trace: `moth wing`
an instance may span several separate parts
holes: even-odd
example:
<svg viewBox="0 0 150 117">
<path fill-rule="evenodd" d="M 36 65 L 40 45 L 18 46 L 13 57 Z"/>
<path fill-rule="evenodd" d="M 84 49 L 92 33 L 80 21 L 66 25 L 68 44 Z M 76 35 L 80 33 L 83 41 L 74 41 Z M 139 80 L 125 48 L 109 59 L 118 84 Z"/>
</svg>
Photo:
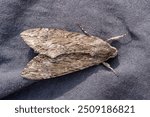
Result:
<svg viewBox="0 0 150 117">
<path fill-rule="evenodd" d="M 46 79 L 53 78 L 59 76 L 60 76 L 71 73 L 76 71 L 81 70 L 88 67 L 101 63 L 103 61 L 102 59 L 94 58 L 87 54 L 77 54 L 63 55 L 58 57 L 54 59 L 51 58 L 45 55 L 43 55 L 39 54 L 39 55 L 33 58 L 27 65 L 22 72 L 22 77 L 29 79 L 36 80 Z"/>
<path fill-rule="evenodd" d="M 99 45 L 107 45 L 105 44 L 107 43 L 100 39 L 97 39 L 97 37 L 89 37 L 83 34 L 72 32 L 67 31 L 58 29 L 44 28 L 37 28 L 33 29 L 29 29 L 21 33 L 21 36 L 26 43 L 37 52 L 41 54 L 44 54 L 52 58 L 54 58 L 58 56 L 63 54 L 78 53 L 90 53 L 90 55 L 92 51 L 90 50 L 95 50 L 97 49 L 96 45 L 98 45 L 98 47 L 102 47 Z"/>
</svg>

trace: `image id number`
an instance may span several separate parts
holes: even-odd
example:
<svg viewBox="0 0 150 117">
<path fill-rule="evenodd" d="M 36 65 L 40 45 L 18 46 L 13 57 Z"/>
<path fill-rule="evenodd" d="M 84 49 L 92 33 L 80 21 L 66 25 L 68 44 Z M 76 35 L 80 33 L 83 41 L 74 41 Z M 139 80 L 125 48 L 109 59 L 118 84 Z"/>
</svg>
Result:
<svg viewBox="0 0 150 117">
<path fill-rule="evenodd" d="M 95 105 L 79 105 L 78 108 L 78 113 L 135 113 L 135 110 L 133 104 L 132 106 L 126 105 L 122 106 L 124 105 L 114 105 L 116 106 L 108 105 L 102 105 L 104 106 L 97 105 L 93 106 Z"/>
</svg>

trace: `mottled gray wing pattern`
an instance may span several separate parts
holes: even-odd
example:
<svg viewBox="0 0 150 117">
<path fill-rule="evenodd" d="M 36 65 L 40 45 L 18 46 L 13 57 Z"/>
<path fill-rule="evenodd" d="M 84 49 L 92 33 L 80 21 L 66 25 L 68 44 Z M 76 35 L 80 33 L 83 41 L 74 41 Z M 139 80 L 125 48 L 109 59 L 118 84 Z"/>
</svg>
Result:
<svg viewBox="0 0 150 117">
<path fill-rule="evenodd" d="M 54 59 L 51 58 L 45 55 L 43 55 L 39 54 L 39 55 L 33 58 L 27 65 L 22 72 L 22 77 L 24 77 L 28 79 L 38 80 L 52 78 L 59 76 L 60 76 L 71 73 L 76 71 L 81 70 L 88 67 L 101 63 L 103 60 L 102 58 L 100 59 L 96 57 L 92 57 L 88 54 L 76 54 L 62 55 Z"/>
<path fill-rule="evenodd" d="M 88 53 L 91 55 L 97 54 L 95 53 L 100 50 L 101 50 L 100 52 L 104 53 L 108 50 L 109 44 L 102 40 L 97 37 L 91 36 L 90 37 L 80 33 L 73 32 L 69 32 L 64 30 L 47 28 L 37 28 L 33 29 L 29 29 L 21 33 L 21 36 L 26 43 L 37 52 L 41 54 L 44 54 L 52 58 L 54 58 L 58 56 L 63 54 L 78 53 Z"/>
</svg>

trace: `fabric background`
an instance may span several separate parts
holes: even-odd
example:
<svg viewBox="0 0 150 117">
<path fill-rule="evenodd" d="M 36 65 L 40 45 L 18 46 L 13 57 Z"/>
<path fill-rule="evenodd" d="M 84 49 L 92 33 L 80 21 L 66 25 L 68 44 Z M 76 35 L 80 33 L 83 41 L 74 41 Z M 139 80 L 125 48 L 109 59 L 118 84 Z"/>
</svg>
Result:
<svg viewBox="0 0 150 117">
<path fill-rule="evenodd" d="M 0 98 L 3 99 L 105 99 L 150 99 L 150 33 L 150 1 L 146 0 L 0 0 Z M 119 76 L 118 78 L 109 70 L 101 65 L 91 67 L 87 69 L 67 75 L 53 79 L 38 81 L 37 82 L 24 79 L 20 76 L 21 71 L 32 58 L 36 55 L 31 48 L 24 43 L 19 34 L 24 30 L 39 27 L 62 28 L 69 31 L 80 32 L 82 33 L 80 29 L 74 23 L 79 23 L 91 34 L 105 39 L 122 34 L 128 34 L 124 38 L 111 44 L 120 50 L 118 56 L 108 61 L 114 69 L 118 72 Z"/>
</svg>

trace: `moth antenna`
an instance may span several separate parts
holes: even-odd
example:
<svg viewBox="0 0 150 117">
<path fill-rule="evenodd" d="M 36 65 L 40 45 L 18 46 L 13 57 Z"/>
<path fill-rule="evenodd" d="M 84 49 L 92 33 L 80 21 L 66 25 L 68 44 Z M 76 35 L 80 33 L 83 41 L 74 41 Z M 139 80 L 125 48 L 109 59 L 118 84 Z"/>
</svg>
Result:
<svg viewBox="0 0 150 117">
<path fill-rule="evenodd" d="M 106 67 L 109 68 L 118 78 L 118 75 L 114 69 L 110 66 L 111 65 L 105 62 L 101 63 Z"/>
<path fill-rule="evenodd" d="M 112 42 L 120 39 L 124 37 L 126 34 L 123 34 L 123 35 L 112 37 L 106 40 L 107 42 L 112 43 Z"/>
<path fill-rule="evenodd" d="M 89 35 L 85 29 L 84 31 L 84 28 L 78 23 L 75 24 L 81 29 L 81 30 L 85 35 L 90 36 L 90 33 Z"/>
</svg>

